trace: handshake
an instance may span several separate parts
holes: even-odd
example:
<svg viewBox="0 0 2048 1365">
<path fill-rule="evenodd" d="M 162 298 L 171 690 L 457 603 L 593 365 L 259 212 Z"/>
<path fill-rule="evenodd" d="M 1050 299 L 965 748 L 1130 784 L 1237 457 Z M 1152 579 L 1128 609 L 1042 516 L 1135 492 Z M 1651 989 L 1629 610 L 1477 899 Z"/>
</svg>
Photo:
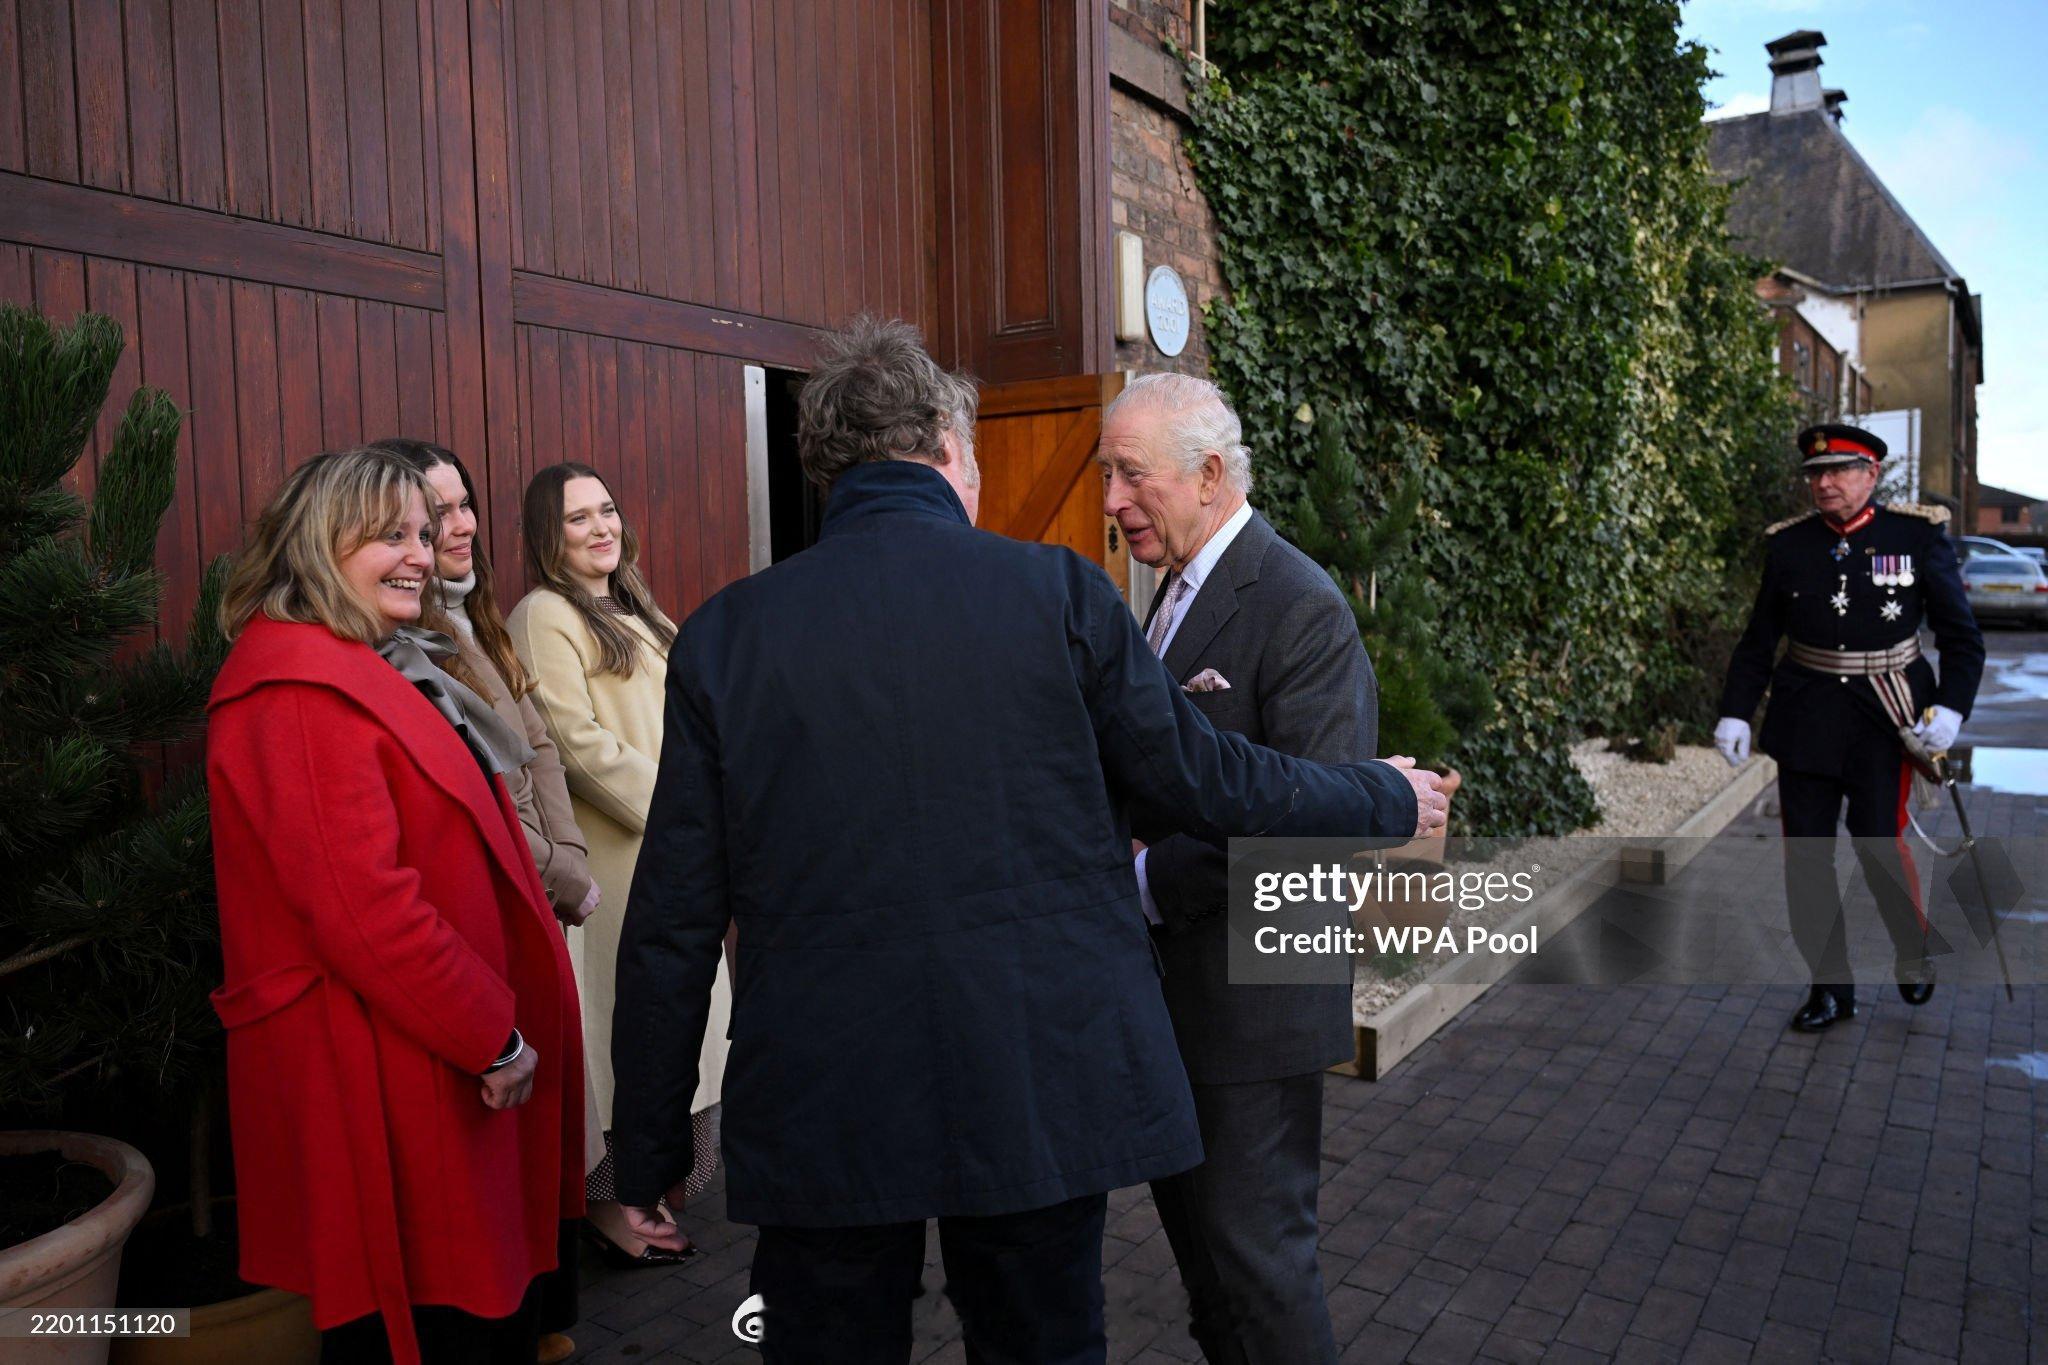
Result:
<svg viewBox="0 0 2048 1365">
<path fill-rule="evenodd" d="M 1413 836 L 1418 838 L 1443 836 L 1446 832 L 1450 800 L 1462 783 L 1461 775 L 1454 769 L 1443 774 L 1417 768 L 1413 757 L 1395 756 L 1382 760 L 1403 773 L 1414 792 L 1417 804 L 1417 826 Z"/>
</svg>

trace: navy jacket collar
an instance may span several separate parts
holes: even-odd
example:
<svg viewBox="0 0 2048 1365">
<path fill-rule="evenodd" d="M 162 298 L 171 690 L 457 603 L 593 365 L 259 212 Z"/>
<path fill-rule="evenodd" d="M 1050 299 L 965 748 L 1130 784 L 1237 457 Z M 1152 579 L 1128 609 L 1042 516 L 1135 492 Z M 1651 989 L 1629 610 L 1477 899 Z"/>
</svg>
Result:
<svg viewBox="0 0 2048 1365">
<path fill-rule="evenodd" d="M 862 463 L 839 475 L 832 487 L 820 532 L 821 537 L 848 530 L 873 518 L 900 515 L 934 517 L 970 525 L 963 505 L 943 475 L 931 465 L 906 459 Z"/>
</svg>

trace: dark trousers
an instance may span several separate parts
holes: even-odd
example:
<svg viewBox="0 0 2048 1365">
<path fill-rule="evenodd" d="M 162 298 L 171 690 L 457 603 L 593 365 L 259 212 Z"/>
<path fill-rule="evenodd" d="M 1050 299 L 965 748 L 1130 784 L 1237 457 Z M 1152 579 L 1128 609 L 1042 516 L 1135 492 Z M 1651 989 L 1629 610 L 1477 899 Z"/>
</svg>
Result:
<svg viewBox="0 0 2048 1365">
<path fill-rule="evenodd" d="M 1338 1359 L 1317 1252 L 1317 1196 L 1319 1183 L 1323 1076 L 1320 1071 L 1276 1080 L 1192 1087 L 1207 1159 L 1193 1170 L 1152 1182 L 1155 1201 L 1190 1300 L 1190 1333 L 1210 1365 L 1318 1365 Z"/>
<path fill-rule="evenodd" d="M 1793 936 L 1816 984 L 1852 986 L 1841 895 L 1834 864 L 1835 834 L 1846 804 L 1846 827 L 1901 966 L 1919 963 L 1925 947 L 1925 922 L 1919 907 L 1917 875 L 1904 835 L 1911 774 L 1896 743 L 1873 742 L 1855 747 L 1839 776 L 1781 771 L 1779 779 L 1789 917 Z"/>
<path fill-rule="evenodd" d="M 948 1294 L 961 1318 L 968 1365 L 1100 1365 L 1106 1355 L 1100 1258 L 1107 1197 L 1099 1193 L 1037 1210 L 986 1217 L 945 1217 L 937 1220 Z M 840 1228 L 760 1227 L 749 1288 L 761 1298 L 762 1356 L 767 1365 L 899 1365 L 909 1359 L 912 1343 L 912 1303 L 924 1266 L 925 1222 Z"/>
</svg>

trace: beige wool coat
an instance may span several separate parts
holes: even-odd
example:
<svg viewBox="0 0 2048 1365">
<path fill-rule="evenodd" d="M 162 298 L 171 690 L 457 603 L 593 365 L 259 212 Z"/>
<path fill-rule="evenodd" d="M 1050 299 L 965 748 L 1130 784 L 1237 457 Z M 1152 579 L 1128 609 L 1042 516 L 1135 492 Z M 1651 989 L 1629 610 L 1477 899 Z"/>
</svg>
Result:
<svg viewBox="0 0 2048 1365">
<path fill-rule="evenodd" d="M 610 1057 L 618 946 L 660 756 L 667 659 L 652 630 L 634 618 L 620 618 L 644 643 L 640 662 L 629 679 L 598 671 L 602 653 L 576 609 L 560 594 L 542 587 L 525 596 L 507 619 L 516 651 L 537 684 L 531 699 L 562 760 L 576 822 L 587 839 L 589 868 L 600 890 L 602 904 L 580 932 L 572 932 L 572 957 L 582 995 L 585 1036 L 599 1115 L 605 1129 L 611 1126 L 613 1084 Z M 712 1008 L 699 1061 L 700 1082 L 692 1109 L 701 1111 L 721 1098 L 732 996 L 726 973 L 716 976 Z"/>
</svg>

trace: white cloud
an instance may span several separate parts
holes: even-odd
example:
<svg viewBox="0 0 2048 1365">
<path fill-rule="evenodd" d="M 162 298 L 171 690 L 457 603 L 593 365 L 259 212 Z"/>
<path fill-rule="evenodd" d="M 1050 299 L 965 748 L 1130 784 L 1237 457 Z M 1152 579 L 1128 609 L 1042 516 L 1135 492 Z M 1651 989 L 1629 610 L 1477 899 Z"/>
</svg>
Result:
<svg viewBox="0 0 2048 1365">
<path fill-rule="evenodd" d="M 1704 117 L 1709 121 L 1748 115 L 1768 111 L 1770 104 L 1769 93 L 1744 91 L 1737 93 L 1721 104 L 1710 110 Z"/>
</svg>

